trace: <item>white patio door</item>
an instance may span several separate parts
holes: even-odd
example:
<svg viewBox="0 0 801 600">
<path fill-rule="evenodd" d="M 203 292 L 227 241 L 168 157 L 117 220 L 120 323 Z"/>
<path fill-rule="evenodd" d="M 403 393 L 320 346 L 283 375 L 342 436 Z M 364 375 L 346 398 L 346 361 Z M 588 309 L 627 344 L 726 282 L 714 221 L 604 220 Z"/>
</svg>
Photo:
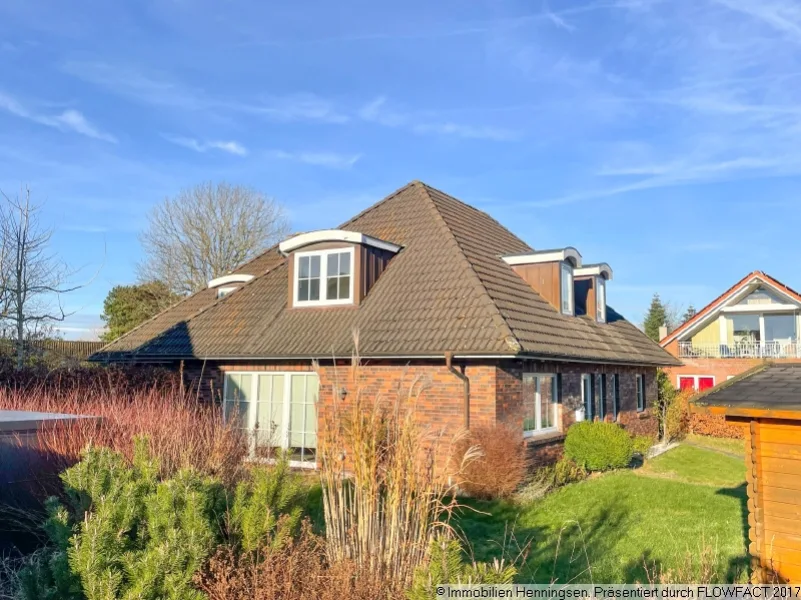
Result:
<svg viewBox="0 0 801 600">
<path fill-rule="evenodd" d="M 224 397 L 224 413 L 226 420 L 236 418 L 249 435 L 252 456 L 270 456 L 275 449 L 288 449 L 292 463 L 314 464 L 316 458 L 317 438 L 317 412 L 316 407 L 319 395 L 319 382 L 316 373 L 282 373 L 230 372 L 225 374 Z"/>
</svg>

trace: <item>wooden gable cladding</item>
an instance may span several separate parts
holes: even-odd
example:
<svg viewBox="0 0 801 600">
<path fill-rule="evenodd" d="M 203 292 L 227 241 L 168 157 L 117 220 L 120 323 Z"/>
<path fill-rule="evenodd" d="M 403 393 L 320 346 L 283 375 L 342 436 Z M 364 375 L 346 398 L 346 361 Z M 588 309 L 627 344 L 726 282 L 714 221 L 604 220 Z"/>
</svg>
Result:
<svg viewBox="0 0 801 600">
<path fill-rule="evenodd" d="M 547 262 L 512 266 L 512 269 L 541 296 L 552 306 L 558 310 L 561 310 L 561 287 L 560 283 L 561 271 L 561 262 Z"/>
<path fill-rule="evenodd" d="M 596 295 L 597 278 L 594 274 L 589 276 L 574 276 L 574 292 L 576 315 L 590 315 L 594 320 L 596 317 L 596 310 L 597 306 Z"/>
<path fill-rule="evenodd" d="M 374 247 L 365 245 L 341 242 L 322 242 L 305 246 L 287 256 L 288 272 L 288 293 L 287 307 L 294 308 L 295 264 L 295 254 L 322 250 L 353 249 L 353 262 L 351 275 L 353 279 L 353 304 L 331 305 L 337 308 L 359 306 L 388 265 L 394 253 Z M 312 307 L 299 307 L 307 310 Z M 328 308 L 323 305 L 316 308 Z"/>
</svg>

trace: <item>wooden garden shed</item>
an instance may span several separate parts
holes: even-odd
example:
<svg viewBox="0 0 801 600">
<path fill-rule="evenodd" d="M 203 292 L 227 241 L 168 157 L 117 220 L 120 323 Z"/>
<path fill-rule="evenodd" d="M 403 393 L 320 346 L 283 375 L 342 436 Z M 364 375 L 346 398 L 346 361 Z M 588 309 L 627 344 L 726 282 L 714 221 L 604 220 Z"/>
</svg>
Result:
<svg viewBox="0 0 801 600">
<path fill-rule="evenodd" d="M 744 425 L 746 453 L 748 508 L 749 551 L 752 557 L 752 578 L 755 582 L 774 581 L 776 577 L 789 582 L 801 582 L 801 364 L 772 364 L 768 363 L 720 386 L 697 398 L 694 409 L 724 416 L 729 421 Z"/>
</svg>

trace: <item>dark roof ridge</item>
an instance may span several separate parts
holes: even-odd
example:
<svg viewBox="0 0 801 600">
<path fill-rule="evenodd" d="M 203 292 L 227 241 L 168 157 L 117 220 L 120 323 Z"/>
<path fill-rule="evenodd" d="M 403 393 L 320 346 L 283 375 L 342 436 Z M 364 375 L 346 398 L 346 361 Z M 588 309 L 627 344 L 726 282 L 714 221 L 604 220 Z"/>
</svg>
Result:
<svg viewBox="0 0 801 600">
<path fill-rule="evenodd" d="M 474 265 L 467 255 L 445 219 L 442 215 L 436 201 L 432 197 L 430 192 L 432 189 L 446 197 L 456 200 L 463 206 L 469 206 L 446 193 L 421 183 L 421 188 L 442 228 L 453 242 L 458 250 L 460 259 L 466 264 L 472 278 L 479 288 L 491 309 L 494 321 L 506 330 L 502 340 L 514 352 L 520 352 L 522 346 L 511 327 L 487 289 L 484 283 L 476 272 Z M 510 344 L 510 339 L 514 340 L 514 345 Z"/>
</svg>

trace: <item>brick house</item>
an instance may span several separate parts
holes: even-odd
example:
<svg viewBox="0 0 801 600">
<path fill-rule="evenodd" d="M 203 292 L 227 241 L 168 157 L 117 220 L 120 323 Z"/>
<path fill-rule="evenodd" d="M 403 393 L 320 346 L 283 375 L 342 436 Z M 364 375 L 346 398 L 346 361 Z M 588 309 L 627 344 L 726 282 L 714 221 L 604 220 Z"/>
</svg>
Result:
<svg viewBox="0 0 801 600">
<path fill-rule="evenodd" d="M 389 398 L 410 381 L 425 381 L 416 416 L 430 427 L 451 432 L 479 424 L 509 423 L 539 459 L 551 458 L 559 452 L 566 428 L 578 419 L 614 420 L 633 432 L 656 432 L 657 423 L 650 409 L 656 397 L 656 368 L 680 363 L 605 303 L 612 270 L 606 263 L 585 264 L 575 248 L 535 251 L 488 215 L 422 183 L 413 181 L 337 228 L 295 235 L 106 346 L 93 360 L 184 365 L 185 376 L 206 399 L 224 402 L 227 414 L 235 407 L 260 445 L 289 448 L 299 464 L 314 465 L 318 431 L 336 397 L 348 401 L 340 382 L 355 350 L 354 332 L 358 332 L 360 391 Z"/>
<path fill-rule="evenodd" d="M 684 364 L 665 369 L 676 388 L 704 391 L 751 369 L 767 360 L 774 362 L 798 362 L 801 358 L 801 348 L 798 343 L 798 333 L 801 329 L 801 294 L 762 271 L 753 271 L 703 308 L 691 319 L 661 339 L 660 345 Z"/>
</svg>

